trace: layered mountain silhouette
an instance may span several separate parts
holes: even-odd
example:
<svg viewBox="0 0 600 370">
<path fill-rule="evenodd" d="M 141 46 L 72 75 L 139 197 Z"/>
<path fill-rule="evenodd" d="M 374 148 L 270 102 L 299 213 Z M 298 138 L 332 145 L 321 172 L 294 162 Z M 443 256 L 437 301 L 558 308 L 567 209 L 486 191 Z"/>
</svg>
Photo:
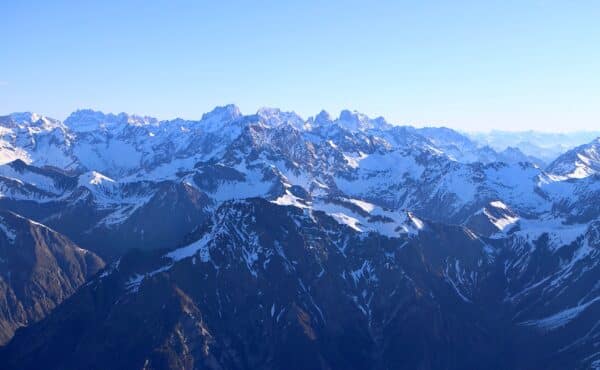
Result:
<svg viewBox="0 0 600 370">
<path fill-rule="evenodd" d="M 50 246 L 43 281 L 32 283 L 39 290 L 20 296 L 12 271 L 30 271 L 25 267 L 11 267 L 16 257 L 0 258 L 0 274 L 6 282 L 7 297 L 18 297 L 5 306 L 5 342 L 19 326 L 14 338 L 0 350 L 0 361 L 8 369 L 66 368 L 215 369 L 366 369 L 416 368 L 421 369 L 585 369 L 600 366 L 600 175 L 597 167 L 596 140 L 565 152 L 546 166 L 541 159 L 514 146 L 499 151 L 450 129 L 400 126 L 345 110 L 335 119 L 325 111 L 310 119 L 269 107 L 247 116 L 231 105 L 214 109 L 197 121 L 178 119 L 166 121 L 125 114 L 116 115 L 86 110 L 73 113 L 64 123 L 35 114 L 14 114 L 1 118 L 0 207 L 6 210 L 5 250 L 15 252 Z M 52 236 L 51 241 L 29 237 L 33 226 Z"/>
</svg>

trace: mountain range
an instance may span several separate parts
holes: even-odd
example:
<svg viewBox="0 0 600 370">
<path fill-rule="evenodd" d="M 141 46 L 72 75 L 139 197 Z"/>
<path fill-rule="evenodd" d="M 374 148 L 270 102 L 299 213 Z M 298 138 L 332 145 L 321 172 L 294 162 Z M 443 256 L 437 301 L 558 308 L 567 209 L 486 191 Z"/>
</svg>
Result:
<svg viewBox="0 0 600 370">
<path fill-rule="evenodd" d="M 398 369 L 581 369 L 600 367 L 600 139 L 574 143 L 553 157 L 522 140 L 503 148 L 447 128 L 418 128 L 390 124 L 384 119 L 345 110 L 336 118 L 324 111 L 309 119 L 268 107 L 248 116 L 230 104 L 204 114 L 200 120 L 160 120 L 150 117 L 79 110 L 63 122 L 28 112 L 0 117 L 0 288 L 6 297 L 0 306 L 0 361 L 6 369 L 113 369 Z"/>
<path fill-rule="evenodd" d="M 578 146 L 589 142 L 600 136 L 600 130 L 590 131 L 558 132 L 522 131 L 511 131 L 494 130 L 487 132 L 469 132 L 464 134 L 481 145 L 488 145 L 495 150 L 501 151 L 511 147 L 516 147 L 524 153 L 538 158 L 548 163 L 566 151 Z"/>
</svg>

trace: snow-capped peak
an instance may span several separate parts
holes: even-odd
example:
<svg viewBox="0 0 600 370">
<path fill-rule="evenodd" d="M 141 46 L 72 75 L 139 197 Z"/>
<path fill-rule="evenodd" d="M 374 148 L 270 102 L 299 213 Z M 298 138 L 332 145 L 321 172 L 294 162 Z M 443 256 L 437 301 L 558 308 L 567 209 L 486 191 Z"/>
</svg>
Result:
<svg viewBox="0 0 600 370">
<path fill-rule="evenodd" d="M 345 128 L 352 131 L 362 131 L 372 129 L 383 129 L 391 127 L 381 116 L 375 119 L 371 119 L 366 115 L 362 113 L 356 111 L 352 111 L 345 109 L 340 112 L 340 115 L 336 123 Z"/>
<path fill-rule="evenodd" d="M 581 179 L 600 172 L 600 137 L 595 139 L 591 142 L 577 147 L 567 152 L 560 156 L 547 167 L 547 172 L 553 174 L 557 179 L 572 178 Z"/>
<path fill-rule="evenodd" d="M 216 107 L 213 110 L 202 115 L 202 121 L 209 122 L 213 122 L 217 121 L 220 122 L 225 122 L 232 121 L 241 117 L 242 115 L 240 108 L 233 104 L 228 104 L 228 105 Z"/>
<path fill-rule="evenodd" d="M 284 124 L 288 124 L 300 130 L 304 129 L 305 125 L 305 121 L 298 115 L 294 112 L 284 112 L 277 108 L 262 107 L 257 111 L 257 115 L 263 122 L 269 126 L 274 127 Z"/>
<path fill-rule="evenodd" d="M 18 124 L 30 123 L 38 121 L 42 116 L 36 113 L 30 112 L 17 112 L 9 114 L 11 115 L 9 116 Z"/>
<path fill-rule="evenodd" d="M 331 116 L 327 111 L 323 110 L 317 114 L 314 118 L 314 120 L 313 120 L 315 124 L 320 125 L 331 124 L 333 120 Z"/>
<path fill-rule="evenodd" d="M 63 125 L 58 120 L 41 115 L 36 113 L 28 112 L 17 112 L 15 113 L 11 113 L 9 116 L 13 123 L 17 125 L 21 125 L 31 127 L 36 127 L 48 131 L 53 129 L 57 127 L 61 127 Z"/>
</svg>

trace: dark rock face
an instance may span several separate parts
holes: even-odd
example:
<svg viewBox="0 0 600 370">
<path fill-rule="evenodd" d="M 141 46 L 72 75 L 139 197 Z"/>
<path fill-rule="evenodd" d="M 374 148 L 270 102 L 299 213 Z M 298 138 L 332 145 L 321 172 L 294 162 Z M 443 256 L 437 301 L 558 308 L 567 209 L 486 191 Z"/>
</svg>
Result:
<svg viewBox="0 0 600 370">
<path fill-rule="evenodd" d="M 429 223 L 416 235 L 389 239 L 374 233 L 365 235 L 341 226 L 324 213 L 279 206 L 260 199 L 226 203 L 217 210 L 211 220 L 190 237 L 191 245 L 167 253 L 134 251 L 126 255 L 61 305 L 49 317 L 17 333 L 13 341 L 0 351 L 0 359 L 8 369 L 64 368 L 115 369 L 366 369 L 414 368 L 419 369 L 542 369 L 585 368 L 591 363 L 580 356 L 593 353 L 594 340 L 575 345 L 567 352 L 555 351 L 556 339 L 577 331 L 582 324 L 592 328 L 598 312 L 590 311 L 562 329 L 545 333 L 513 319 L 516 311 L 525 308 L 506 300 L 505 292 L 514 288 L 502 267 L 514 257 L 504 244 L 489 244 L 463 227 Z"/>
<path fill-rule="evenodd" d="M 206 218 L 207 208 L 212 202 L 204 193 L 182 182 L 164 181 L 159 183 L 139 182 L 129 184 L 117 190 L 120 195 L 129 194 L 144 199 L 137 204 L 119 203 L 102 204 L 97 194 L 92 193 L 89 189 L 80 187 L 73 189 L 73 193 L 60 199 L 42 203 L 28 200 L 16 200 L 0 197 L 0 205 L 51 227 L 109 261 L 121 255 L 126 249 L 143 247 L 149 249 L 162 248 L 179 242 L 196 227 L 199 222 Z"/>
<path fill-rule="evenodd" d="M 90 277 L 104 267 L 104 262 L 96 255 L 79 247 L 64 236 L 42 225 L 7 211 L 0 211 L 0 343 L 6 343 L 13 335 L 15 330 L 44 318 L 59 304 L 67 298 Z"/>
</svg>

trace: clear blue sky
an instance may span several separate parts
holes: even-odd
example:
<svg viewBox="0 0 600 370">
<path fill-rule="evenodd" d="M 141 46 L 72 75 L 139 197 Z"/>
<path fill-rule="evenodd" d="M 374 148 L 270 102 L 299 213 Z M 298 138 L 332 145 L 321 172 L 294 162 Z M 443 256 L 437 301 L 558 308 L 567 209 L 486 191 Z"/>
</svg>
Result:
<svg viewBox="0 0 600 370">
<path fill-rule="evenodd" d="M 63 119 L 72 110 L 89 107 L 114 112 L 124 111 L 166 118 L 177 117 L 196 118 L 216 105 L 235 103 L 247 114 L 262 106 L 274 106 L 294 111 L 306 117 L 324 109 L 336 114 L 343 108 L 355 109 L 371 115 L 381 115 L 396 123 L 420 125 L 443 125 L 466 130 L 507 129 L 575 130 L 600 128 L 600 1 L 296 1 L 101 1 L 1 1 L 0 6 L 0 113 L 29 110 Z"/>
</svg>

